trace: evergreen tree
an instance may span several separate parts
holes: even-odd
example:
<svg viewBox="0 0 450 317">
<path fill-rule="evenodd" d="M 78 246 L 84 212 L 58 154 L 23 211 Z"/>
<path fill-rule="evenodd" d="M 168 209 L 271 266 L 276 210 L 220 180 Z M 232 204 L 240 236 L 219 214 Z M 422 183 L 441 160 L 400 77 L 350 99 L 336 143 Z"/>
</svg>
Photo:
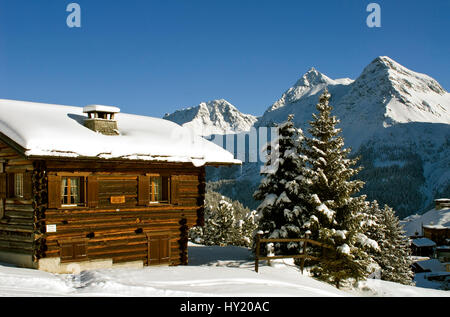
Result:
<svg viewBox="0 0 450 317">
<path fill-rule="evenodd" d="M 307 201 L 309 197 L 308 187 L 310 182 L 309 177 L 309 171 L 306 166 L 307 159 L 303 154 L 303 131 L 294 127 L 293 115 L 289 115 L 287 121 L 277 127 L 278 137 L 266 146 L 268 157 L 265 166 L 269 172 L 264 175 L 258 188 L 254 194 L 254 199 L 262 201 L 257 210 L 259 214 L 259 230 L 265 232 L 269 238 L 299 238 L 303 236 L 309 208 Z M 274 245 L 275 254 L 294 254 L 299 252 L 301 246 L 297 243 L 282 244 L 278 243 Z M 272 151 L 277 151 L 277 157 L 275 158 Z"/>
<path fill-rule="evenodd" d="M 218 207 L 212 212 L 208 213 L 205 217 L 205 229 L 203 234 L 203 238 L 206 244 L 210 244 L 222 246 L 226 246 L 233 240 L 234 236 L 234 224 L 235 220 L 233 212 L 232 204 L 224 199 L 221 199 L 218 204 Z"/>
<path fill-rule="evenodd" d="M 218 245 L 222 246 L 231 245 L 250 247 L 254 234 L 257 226 L 255 215 L 256 211 L 251 211 L 243 206 L 240 202 L 234 201 L 216 192 L 208 191 L 205 197 L 205 225 L 202 227 L 193 227 L 189 233 L 189 238 L 196 243 L 208 245 Z"/>
<path fill-rule="evenodd" d="M 313 114 L 313 119 L 310 123 L 309 131 L 312 136 L 305 139 L 307 146 L 305 150 L 311 167 L 312 176 L 311 195 L 310 202 L 313 206 L 310 217 L 311 239 L 333 246 L 331 250 L 324 248 L 320 255 L 321 261 L 311 270 L 315 277 L 334 284 L 338 287 L 346 280 L 351 279 L 357 280 L 366 278 L 369 273 L 367 269 L 372 260 L 368 252 L 371 248 L 377 248 L 376 242 L 364 235 L 362 224 L 364 219 L 365 201 L 365 196 L 354 197 L 364 185 L 362 181 L 352 179 L 360 170 L 352 167 L 356 164 L 357 159 L 349 159 L 348 156 L 351 149 L 344 149 L 344 138 L 340 136 L 341 130 L 335 127 L 340 122 L 336 117 L 331 115 L 332 107 L 329 103 L 330 95 L 326 89 L 320 97 L 317 106 L 318 114 Z"/>
<path fill-rule="evenodd" d="M 414 275 L 411 269 L 410 250 L 408 239 L 405 235 L 398 218 L 392 208 L 386 205 L 381 209 L 376 201 L 373 201 L 367 210 L 369 222 L 366 234 L 378 243 L 380 249 L 373 253 L 373 259 L 377 262 L 381 269 L 381 279 L 407 285 L 413 285 L 412 279 Z"/>
</svg>

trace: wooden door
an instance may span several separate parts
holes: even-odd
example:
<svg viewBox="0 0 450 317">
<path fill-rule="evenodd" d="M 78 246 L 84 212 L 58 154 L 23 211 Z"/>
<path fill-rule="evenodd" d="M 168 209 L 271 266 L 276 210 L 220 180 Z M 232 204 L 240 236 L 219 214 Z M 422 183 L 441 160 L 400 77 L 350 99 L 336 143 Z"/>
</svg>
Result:
<svg viewBox="0 0 450 317">
<path fill-rule="evenodd" d="M 147 243 L 148 247 L 147 260 L 147 265 L 155 265 L 168 264 L 170 261 L 170 237 L 169 233 L 147 233 Z"/>
</svg>

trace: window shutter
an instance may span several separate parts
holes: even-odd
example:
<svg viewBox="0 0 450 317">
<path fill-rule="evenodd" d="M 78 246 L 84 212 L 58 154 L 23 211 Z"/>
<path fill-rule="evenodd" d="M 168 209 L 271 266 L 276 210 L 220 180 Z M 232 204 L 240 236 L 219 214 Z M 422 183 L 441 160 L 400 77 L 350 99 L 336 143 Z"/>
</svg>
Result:
<svg viewBox="0 0 450 317">
<path fill-rule="evenodd" d="M 80 260 L 85 259 L 87 255 L 86 252 L 86 243 L 83 239 L 82 241 L 77 241 L 73 243 L 73 255 L 75 260 Z"/>
<path fill-rule="evenodd" d="M 160 237 L 160 263 L 166 263 L 170 261 L 170 237 L 169 235 L 165 235 Z"/>
<path fill-rule="evenodd" d="M 85 238 L 72 237 L 67 240 L 59 240 L 58 243 L 60 247 L 60 254 L 61 262 L 68 262 L 79 261 L 87 259 L 87 243 Z"/>
<path fill-rule="evenodd" d="M 6 199 L 7 197 L 7 174 L 5 173 L 0 173 L 0 199 Z"/>
<path fill-rule="evenodd" d="M 98 206 L 98 178 L 97 176 L 88 176 L 87 179 L 87 206 L 90 208 L 97 208 Z"/>
<path fill-rule="evenodd" d="M 154 237 L 150 236 L 148 238 L 148 265 L 153 265 L 158 264 L 160 263 L 159 250 L 159 243 L 160 239 L 158 237 L 152 236 Z"/>
<path fill-rule="evenodd" d="M 162 179 L 162 185 L 161 183 L 162 189 L 162 201 L 170 202 L 169 192 L 170 194 L 170 178 L 166 176 L 163 176 Z"/>
<path fill-rule="evenodd" d="M 14 198 L 15 196 L 15 174 L 13 173 L 7 173 L 7 198 Z"/>
<path fill-rule="evenodd" d="M 149 204 L 150 198 L 150 176 L 145 176 L 141 175 L 140 177 L 139 175 L 138 186 L 138 205 L 145 206 Z"/>
<path fill-rule="evenodd" d="M 61 262 L 70 261 L 73 259 L 73 252 L 74 254 L 73 246 L 71 243 L 63 242 L 64 243 L 60 243 L 60 254 Z"/>
<path fill-rule="evenodd" d="M 32 172 L 26 172 L 25 174 L 24 172 L 23 185 L 23 195 L 25 200 L 27 200 L 32 199 L 33 195 L 32 188 Z"/>
<path fill-rule="evenodd" d="M 172 174 L 170 184 L 171 182 L 171 204 L 178 205 L 179 203 L 179 178 L 177 175 L 173 175 Z"/>
<path fill-rule="evenodd" d="M 7 197 L 7 174 L 5 173 L 0 173 L 0 218 L 1 220 L 4 216 L 5 212 L 5 200 Z"/>
<path fill-rule="evenodd" d="M 155 234 L 147 233 L 148 249 L 148 260 L 147 265 L 156 265 L 170 262 L 170 234 Z"/>
<path fill-rule="evenodd" d="M 48 208 L 60 208 L 61 206 L 61 177 L 56 175 L 48 175 Z"/>
</svg>

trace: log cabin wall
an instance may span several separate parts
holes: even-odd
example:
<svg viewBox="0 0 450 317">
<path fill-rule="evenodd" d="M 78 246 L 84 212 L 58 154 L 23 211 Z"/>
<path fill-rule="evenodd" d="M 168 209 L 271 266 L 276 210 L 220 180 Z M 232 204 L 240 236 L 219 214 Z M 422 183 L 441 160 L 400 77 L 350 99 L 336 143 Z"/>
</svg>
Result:
<svg viewBox="0 0 450 317">
<path fill-rule="evenodd" d="M 190 164 L 130 162 L 90 162 L 49 160 L 44 163 L 48 180 L 48 207 L 42 220 L 46 224 L 45 247 L 37 258 L 60 258 L 61 262 L 73 262 L 112 259 L 112 263 L 142 261 L 144 265 L 163 264 L 176 265 L 187 264 L 187 234 L 190 227 L 203 224 L 203 208 L 205 189 L 205 171 L 203 167 L 197 168 Z M 80 177 L 82 190 L 80 194 L 84 202 L 83 206 L 66 206 L 61 203 L 61 178 L 71 176 Z M 160 176 L 164 179 L 160 185 L 167 196 L 167 201 L 156 203 L 149 202 L 151 193 L 150 177 Z"/>
<path fill-rule="evenodd" d="M 33 162 L 24 158 L 21 154 L 4 143 L 0 141 L 0 262 L 7 262 L 26 267 L 36 267 L 35 250 L 39 248 L 37 240 L 39 240 L 39 235 L 36 235 L 36 223 L 34 217 L 34 212 L 32 186 L 32 177 L 34 169 Z M 16 176 L 20 179 L 21 185 L 21 191 L 17 192 L 14 185 Z"/>
<path fill-rule="evenodd" d="M 188 264 L 187 244 L 189 228 L 195 225 L 203 225 L 203 207 L 205 191 L 205 167 L 198 168 L 186 163 L 159 163 L 123 161 L 109 161 L 26 159 L 22 154 L 0 141 L 0 262 L 13 263 L 24 267 L 39 268 L 42 260 L 57 259 L 59 263 L 84 263 L 94 261 L 110 260 L 113 264 L 127 262 L 140 261 L 145 265 L 166 264 L 173 265 Z M 75 177 L 80 179 L 80 196 L 82 203 L 76 206 L 66 206 L 62 200 L 62 181 L 63 177 Z M 167 196 L 166 201 L 160 203 L 150 202 L 151 192 L 150 178 L 157 175 L 164 178 L 162 193 Z M 21 183 L 22 192 L 18 196 L 15 190 L 17 182 Z M 16 174 L 23 175 L 16 179 Z"/>
</svg>

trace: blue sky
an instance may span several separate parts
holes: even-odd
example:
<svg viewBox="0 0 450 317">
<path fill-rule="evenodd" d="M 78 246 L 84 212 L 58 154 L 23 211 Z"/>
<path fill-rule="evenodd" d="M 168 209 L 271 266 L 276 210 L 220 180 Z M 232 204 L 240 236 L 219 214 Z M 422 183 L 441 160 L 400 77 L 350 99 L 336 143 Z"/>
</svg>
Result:
<svg viewBox="0 0 450 317">
<path fill-rule="evenodd" d="M 83 106 L 89 104 L 117 105 L 124 112 L 160 117 L 179 108 L 196 105 L 202 101 L 223 98 L 237 106 L 242 112 L 260 115 L 310 68 L 314 67 L 331 78 L 357 77 L 365 66 L 378 56 L 387 55 L 408 68 L 434 77 L 446 90 L 450 90 L 450 44 L 448 33 L 450 29 L 450 0 L 418 1 L 375 1 L 381 5 L 381 28 L 369 28 L 366 24 L 366 6 L 373 1 L 353 0 L 318 1 L 256 0 L 126 0 L 0 0 L 0 98 Z M 66 7 L 73 1 L 81 6 L 81 28 L 68 28 Z"/>
</svg>

